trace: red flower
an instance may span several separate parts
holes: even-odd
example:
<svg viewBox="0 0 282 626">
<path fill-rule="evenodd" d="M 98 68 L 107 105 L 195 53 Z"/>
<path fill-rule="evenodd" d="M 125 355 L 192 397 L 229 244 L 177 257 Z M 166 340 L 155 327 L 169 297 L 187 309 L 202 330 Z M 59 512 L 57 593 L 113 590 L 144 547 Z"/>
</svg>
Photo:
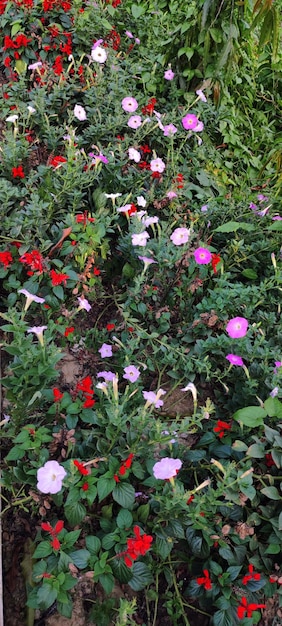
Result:
<svg viewBox="0 0 282 626">
<path fill-rule="evenodd" d="M 260 573 L 255 573 L 254 570 L 254 566 L 251 564 L 249 564 L 248 568 L 249 574 L 247 574 L 243 577 L 242 582 L 243 585 L 247 585 L 250 580 L 260 580 L 261 576 Z"/>
<path fill-rule="evenodd" d="M 79 223 L 83 223 L 85 226 L 87 222 L 87 221 L 92 222 L 96 221 L 95 220 L 95 218 L 89 217 L 87 211 L 86 211 L 82 214 L 80 214 L 76 215 L 76 222 Z"/>
<path fill-rule="evenodd" d="M 119 478 L 125 475 L 127 470 L 131 468 L 132 462 L 134 457 L 133 453 L 130 453 L 128 457 L 125 461 L 123 461 L 117 473 L 117 474 L 114 475 L 114 478 L 116 482 L 120 482 Z"/>
<path fill-rule="evenodd" d="M 86 376 L 80 383 L 77 383 L 76 389 L 78 390 L 76 391 L 81 391 L 85 394 L 89 394 L 92 395 L 94 394 L 94 390 L 91 388 L 92 382 L 91 378 L 90 376 Z"/>
<path fill-rule="evenodd" d="M 93 274 L 94 272 L 94 276 L 98 276 L 102 273 L 101 272 L 98 268 L 94 267 Z"/>
<path fill-rule="evenodd" d="M 88 475 L 89 473 L 88 469 L 84 466 L 84 464 L 77 460 L 74 460 L 73 462 L 75 466 L 78 470 L 81 475 Z"/>
<path fill-rule="evenodd" d="M 32 39 L 30 38 L 28 39 L 24 34 L 20 34 L 16 37 L 14 46 L 15 48 L 26 47 L 28 43 L 32 41 Z"/>
<path fill-rule="evenodd" d="M 273 467 L 271 466 L 276 466 L 276 465 L 272 457 L 272 454 L 270 453 L 266 453 L 265 456 L 265 463 L 268 468 Z"/>
<path fill-rule="evenodd" d="M 87 491 L 89 489 L 89 485 L 86 481 L 82 486 L 82 490 L 85 491 Z"/>
<path fill-rule="evenodd" d="M 106 326 L 107 331 L 111 331 L 114 330 L 115 326 L 115 324 L 113 323 L 108 323 Z"/>
<path fill-rule="evenodd" d="M 209 573 L 207 569 L 204 569 L 203 571 L 204 577 L 198 577 L 196 580 L 199 585 L 203 585 L 206 590 L 208 590 L 212 589 L 212 584 Z"/>
<path fill-rule="evenodd" d="M 241 599 L 241 603 L 237 608 L 237 615 L 239 619 L 243 619 L 245 616 L 248 618 L 252 617 L 253 610 L 254 611 L 258 609 L 264 608 L 267 606 L 264 604 L 260 604 L 252 603 L 248 604 L 246 597 L 242 597 Z"/>
<path fill-rule="evenodd" d="M 151 153 L 151 151 L 150 147 L 146 144 L 144 146 L 140 146 L 140 151 L 144 153 L 144 154 L 148 153 L 147 154 Z"/>
<path fill-rule="evenodd" d="M 64 526 L 64 521 L 60 520 L 56 523 L 54 529 L 49 522 L 45 523 L 45 522 L 41 523 L 41 527 L 42 529 L 50 534 L 52 538 L 51 545 L 52 546 L 54 550 L 59 550 L 61 545 L 59 539 L 58 541 L 57 535 L 63 530 Z"/>
<path fill-rule="evenodd" d="M 187 501 L 186 504 L 189 505 L 193 502 L 195 496 L 192 494 Z"/>
<path fill-rule="evenodd" d="M 88 399 L 87 397 L 83 404 L 83 408 L 92 408 L 94 406 L 95 402 L 95 400 L 89 397 Z"/>
<path fill-rule="evenodd" d="M 41 274 L 44 270 L 44 260 L 41 254 L 41 253 L 36 250 L 33 250 L 33 251 L 29 253 L 27 252 L 23 255 L 21 256 L 19 260 L 20 262 L 29 266 L 31 270 L 40 272 Z"/>
<path fill-rule="evenodd" d="M 152 172 L 152 178 L 155 179 L 160 179 L 161 177 L 161 173 L 156 171 Z"/>
<path fill-rule="evenodd" d="M 212 254 L 212 261 L 211 259 L 212 267 L 215 274 L 217 272 L 216 268 L 217 264 L 221 262 L 221 257 L 217 254 Z"/>
<path fill-rule="evenodd" d="M 153 537 L 145 534 L 141 535 L 140 533 L 140 529 L 138 526 L 134 526 L 133 533 L 134 531 L 134 538 L 129 538 L 127 541 L 127 550 L 125 554 L 124 559 L 126 565 L 131 568 L 135 560 L 140 556 L 144 556 L 149 549 L 150 551 L 152 540 L 153 542 Z"/>
<path fill-rule="evenodd" d="M 231 429 L 231 424 L 228 424 L 227 422 L 219 420 L 217 420 L 217 424 L 213 429 L 215 433 L 218 433 L 219 438 L 223 438 L 224 434 L 225 436 L 225 431 Z"/>
<path fill-rule="evenodd" d="M 146 115 L 152 115 L 153 111 L 154 111 L 154 107 L 157 101 L 155 97 L 149 99 L 148 104 L 141 109 L 143 114 Z"/>
<path fill-rule="evenodd" d="M 57 273 L 56 271 L 52 269 L 50 272 L 50 274 L 53 286 L 57 286 L 63 283 L 65 285 L 66 285 L 66 281 L 69 277 L 69 275 L 61 273 Z"/>
<path fill-rule="evenodd" d="M 127 212 L 128 216 L 132 216 L 131 215 L 137 212 L 137 207 L 133 204 L 131 204 L 130 208 Z"/>
<path fill-rule="evenodd" d="M 62 399 L 64 394 L 60 392 L 61 391 L 57 388 L 53 388 L 53 390 L 54 402 L 58 402 Z"/>
<path fill-rule="evenodd" d="M 0 261 L 7 269 L 13 261 L 13 259 L 11 253 L 8 251 L 2 251 L 4 252 L 0 252 Z"/>
<path fill-rule="evenodd" d="M 12 174 L 13 178 L 25 178 L 25 176 L 22 165 L 20 165 L 17 167 L 12 168 Z"/>
<path fill-rule="evenodd" d="M 64 336 L 67 337 L 68 337 L 68 335 L 74 332 L 75 328 L 76 327 L 68 327 L 65 329 Z"/>
<path fill-rule="evenodd" d="M 54 157 L 50 159 L 49 164 L 50 165 L 55 168 L 59 167 L 61 164 L 67 162 L 67 159 L 59 155 L 58 156 L 54 156 Z"/>
<path fill-rule="evenodd" d="M 150 164 L 149 164 L 145 161 L 141 161 L 136 165 L 141 169 L 145 169 L 150 170 Z"/>
</svg>

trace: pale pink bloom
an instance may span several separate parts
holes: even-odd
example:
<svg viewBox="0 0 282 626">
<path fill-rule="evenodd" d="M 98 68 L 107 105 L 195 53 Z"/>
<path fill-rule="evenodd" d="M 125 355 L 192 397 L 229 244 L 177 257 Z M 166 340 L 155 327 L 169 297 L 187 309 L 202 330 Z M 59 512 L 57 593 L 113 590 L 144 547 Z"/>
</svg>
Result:
<svg viewBox="0 0 282 626">
<path fill-rule="evenodd" d="M 26 301 L 24 311 L 28 311 L 27 310 L 33 301 L 34 302 L 42 304 L 45 302 L 45 299 L 32 294 L 27 290 L 25 289 L 20 289 L 22 290 L 18 290 L 18 293 L 25 295 L 26 299 Z"/>
<path fill-rule="evenodd" d="M 132 245 L 143 246 L 141 247 L 146 246 L 147 242 L 147 238 L 148 240 L 150 238 L 149 234 L 145 231 L 141 232 L 143 233 L 133 234 L 132 235 Z"/>
<path fill-rule="evenodd" d="M 143 224 L 144 224 L 146 228 L 154 224 L 159 222 L 159 218 L 156 216 L 151 216 L 146 217 L 144 216 L 141 220 Z"/>
<path fill-rule="evenodd" d="M 129 159 L 135 161 L 133 162 L 139 163 L 141 159 L 141 154 L 137 150 L 133 148 L 130 148 L 128 149 Z"/>
<path fill-rule="evenodd" d="M 208 205 L 202 205 L 201 210 L 201 212 L 205 212 L 204 213 L 208 211 Z"/>
<path fill-rule="evenodd" d="M 177 132 L 177 128 L 174 124 L 170 123 L 169 125 L 165 125 L 163 128 L 164 136 L 166 136 L 170 137 Z"/>
<path fill-rule="evenodd" d="M 173 80 L 174 76 L 175 76 L 174 72 L 170 69 L 166 70 L 164 74 L 164 78 L 169 81 Z"/>
<path fill-rule="evenodd" d="M 279 391 L 279 387 L 275 387 L 270 393 L 270 396 L 274 398 L 275 397 L 277 396 Z"/>
<path fill-rule="evenodd" d="M 247 332 L 248 326 L 248 321 L 246 318 L 240 317 L 235 317 L 230 320 L 227 325 L 226 330 L 228 334 L 231 338 L 239 338 L 245 336 Z"/>
<path fill-rule="evenodd" d="M 188 242 L 190 235 L 190 230 L 185 227 L 179 227 L 181 228 L 176 228 L 170 237 L 170 240 L 177 246 L 182 245 Z"/>
<path fill-rule="evenodd" d="M 177 197 L 178 194 L 175 191 L 171 190 L 169 191 L 168 191 L 166 195 L 169 199 L 170 200 L 171 200 Z"/>
<path fill-rule="evenodd" d="M 138 46 L 140 43 L 140 39 L 139 38 L 135 38 L 135 42 Z"/>
<path fill-rule="evenodd" d="M 46 462 L 42 467 L 38 469 L 37 474 L 37 489 L 45 494 L 55 494 L 59 492 L 62 488 L 62 483 L 67 473 L 63 467 L 56 461 L 52 460 Z"/>
<path fill-rule="evenodd" d="M 210 263 L 212 259 L 212 255 L 208 249 L 202 247 L 198 247 L 194 252 L 194 255 L 195 259 L 198 264 L 208 264 Z"/>
<path fill-rule="evenodd" d="M 110 371 L 109 372 L 105 371 L 102 371 L 97 373 L 97 378 L 103 377 L 105 381 L 111 382 L 112 381 L 116 378 L 116 374 Z"/>
<path fill-rule="evenodd" d="M 203 122 L 199 120 L 197 125 L 196 126 L 193 130 L 195 133 L 200 132 L 202 132 L 204 128 L 204 126 Z"/>
<path fill-rule="evenodd" d="M 272 217 L 272 220 L 275 221 L 276 220 L 281 221 L 282 219 L 282 217 L 279 215 L 274 215 L 276 216 Z"/>
<path fill-rule="evenodd" d="M 128 97 L 123 98 L 122 103 L 122 107 L 124 111 L 131 113 L 135 112 L 138 107 L 138 103 L 136 99 L 133 97 L 128 96 Z"/>
<path fill-rule="evenodd" d="M 36 111 L 36 110 L 33 106 L 29 105 L 27 107 L 28 111 L 30 114 L 34 114 Z"/>
<path fill-rule="evenodd" d="M 131 210 L 131 204 L 127 204 L 122 206 L 118 208 L 117 207 L 117 212 L 126 213 Z"/>
<path fill-rule="evenodd" d="M 155 158 L 157 159 L 153 159 L 150 163 L 150 168 L 152 172 L 157 172 L 161 173 L 165 170 L 166 166 L 164 162 L 161 158 Z"/>
<path fill-rule="evenodd" d="M 36 334 L 37 337 L 39 342 L 41 345 L 42 346 L 44 345 L 43 332 L 43 331 L 47 329 L 47 326 L 39 326 L 37 327 L 35 326 L 28 329 L 27 330 L 28 333 L 32 333 Z"/>
<path fill-rule="evenodd" d="M 130 128 L 135 129 L 139 128 L 142 124 L 142 119 L 140 115 L 134 115 L 136 116 L 131 116 L 128 121 L 127 124 Z"/>
<path fill-rule="evenodd" d="M 105 358 L 113 356 L 112 355 L 112 346 L 109 344 L 103 343 L 101 347 L 98 351 L 100 352 L 101 358 Z"/>
<path fill-rule="evenodd" d="M 42 62 L 41 61 L 37 61 L 39 62 L 36 62 L 32 64 L 28 65 L 28 69 L 30 70 L 34 70 L 37 69 L 42 66 Z"/>
<path fill-rule="evenodd" d="M 94 50 L 98 47 L 99 47 L 102 42 L 103 44 L 103 39 L 99 38 L 101 39 L 99 39 L 93 44 L 92 49 L 93 50 Z"/>
<path fill-rule="evenodd" d="M 149 405 L 153 404 L 156 408 L 160 408 L 164 403 L 160 398 L 161 396 L 166 394 L 166 391 L 162 389 L 159 389 L 157 393 L 150 391 L 142 391 L 142 395 L 147 402 L 145 403 Z"/>
<path fill-rule="evenodd" d="M 160 129 L 163 130 L 164 130 L 164 127 L 161 121 L 162 115 L 162 114 L 155 110 L 153 112 L 156 118 L 157 118 L 157 122 Z"/>
<path fill-rule="evenodd" d="M 78 297 L 79 306 L 78 311 L 81 310 L 86 310 L 88 313 L 92 308 L 88 300 L 84 297 Z"/>
<path fill-rule="evenodd" d="M 134 366 L 132 365 L 131 365 L 124 368 L 124 372 L 125 372 L 123 376 L 124 379 L 128 380 L 133 383 L 140 377 L 140 370 Z"/>
<path fill-rule="evenodd" d="M 74 108 L 74 116 L 80 121 L 85 121 L 87 118 L 86 112 L 84 108 L 81 106 L 77 104 L 76 104 Z"/>
<path fill-rule="evenodd" d="M 226 357 L 227 360 L 233 365 L 240 366 L 244 366 L 244 363 L 241 357 L 237 355 L 233 354 L 228 354 Z"/>
<path fill-rule="evenodd" d="M 194 130 L 199 122 L 199 121 L 195 114 L 189 113 L 183 118 L 182 119 L 182 124 L 185 130 Z"/>
<path fill-rule="evenodd" d="M 146 271 L 149 266 L 149 265 L 157 263 L 158 262 L 153 259 L 145 256 L 138 256 L 138 257 L 144 264 L 144 271 Z"/>
<path fill-rule="evenodd" d="M 137 199 L 137 205 L 143 207 L 147 206 L 146 205 L 146 199 L 142 196 L 138 196 Z"/>
<path fill-rule="evenodd" d="M 153 474 L 156 479 L 164 480 L 168 480 L 171 478 L 175 477 L 182 466 L 182 461 L 179 459 L 174 459 L 167 457 L 163 458 L 153 466 Z"/>
<path fill-rule="evenodd" d="M 132 33 L 131 32 L 131 31 L 126 30 L 125 33 L 130 39 L 133 39 L 134 37 Z"/>
<path fill-rule="evenodd" d="M 18 117 L 19 116 L 15 114 L 11 114 L 13 115 L 8 116 L 5 121 L 11 122 L 14 123 L 17 121 Z"/>
<path fill-rule="evenodd" d="M 203 102 L 207 102 L 207 98 L 206 97 L 201 89 L 197 90 L 196 89 L 196 93 L 199 99 Z"/>
<path fill-rule="evenodd" d="M 105 63 L 105 62 L 107 58 L 107 53 L 105 49 L 99 46 L 95 46 L 97 47 L 92 48 L 91 55 L 92 59 L 97 62 L 101 64 Z"/>
</svg>

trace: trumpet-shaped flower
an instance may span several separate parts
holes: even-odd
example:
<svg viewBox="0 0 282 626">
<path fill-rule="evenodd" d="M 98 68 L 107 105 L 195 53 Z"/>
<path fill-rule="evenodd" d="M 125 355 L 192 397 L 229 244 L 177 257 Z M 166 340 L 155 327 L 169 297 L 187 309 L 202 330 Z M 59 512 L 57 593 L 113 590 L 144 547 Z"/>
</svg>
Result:
<svg viewBox="0 0 282 626">
<path fill-rule="evenodd" d="M 141 247 L 146 246 L 147 242 L 147 239 L 150 238 L 148 233 L 145 231 L 141 232 L 143 233 L 132 234 L 132 245 L 143 246 Z"/>
<path fill-rule="evenodd" d="M 105 358 L 113 356 L 112 355 L 112 346 L 109 344 L 103 343 L 101 347 L 98 351 L 100 352 L 101 358 Z"/>
<path fill-rule="evenodd" d="M 150 163 L 150 168 L 152 172 L 156 172 L 161 173 L 165 170 L 166 166 L 164 162 L 161 158 L 155 158 L 157 159 L 153 159 Z"/>
<path fill-rule="evenodd" d="M 237 355 L 233 354 L 228 354 L 226 357 L 227 360 L 233 365 L 240 366 L 244 366 L 244 363 L 241 357 Z"/>
<path fill-rule="evenodd" d="M 202 247 L 198 247 L 194 252 L 194 255 L 195 259 L 198 264 L 208 264 L 210 263 L 212 259 L 212 255 L 208 249 Z"/>
<path fill-rule="evenodd" d="M 46 462 L 42 467 L 38 469 L 37 474 L 37 489 L 43 493 L 47 494 L 48 493 L 53 494 L 57 493 L 61 490 L 63 481 L 67 473 L 63 467 L 56 461 L 52 460 Z"/>
<path fill-rule="evenodd" d="M 127 124 L 130 128 L 135 129 L 139 128 L 142 124 L 142 119 L 140 115 L 136 115 L 130 117 Z"/>
<path fill-rule="evenodd" d="M 41 326 L 35 327 L 35 326 L 30 328 L 26 331 L 29 333 L 35 333 L 42 347 L 44 345 L 43 332 L 43 331 L 47 329 L 47 326 Z"/>
<path fill-rule="evenodd" d="M 90 311 L 92 307 L 91 306 L 87 299 L 83 297 L 78 297 L 79 306 L 78 311 L 81 310 L 85 310 L 88 312 Z"/>
<path fill-rule="evenodd" d="M 165 71 L 164 76 L 165 80 L 172 81 L 175 75 L 175 73 L 170 69 L 169 69 Z"/>
<path fill-rule="evenodd" d="M 87 118 L 86 112 L 84 108 L 80 105 L 76 104 L 73 112 L 75 117 L 80 121 L 85 121 Z"/>
<path fill-rule="evenodd" d="M 142 394 L 144 398 L 147 402 L 146 403 L 148 406 L 152 404 L 156 407 L 154 408 L 160 408 L 164 403 L 160 398 L 161 396 L 166 394 L 166 391 L 162 389 L 159 389 L 157 393 L 151 391 L 147 392 L 148 391 L 143 391 Z"/>
<path fill-rule="evenodd" d="M 26 297 L 26 301 L 24 309 L 24 311 L 28 311 L 27 310 L 33 301 L 37 303 L 42 304 L 45 302 L 45 299 L 37 296 L 31 293 L 28 290 L 24 289 L 20 289 L 22 290 L 18 290 L 18 293 L 22 294 Z"/>
<path fill-rule="evenodd" d="M 196 115 L 192 114 L 193 113 L 189 113 L 183 118 L 182 119 L 182 124 L 185 130 L 195 130 L 196 126 L 198 125 L 199 121 Z"/>
<path fill-rule="evenodd" d="M 170 237 L 171 241 L 177 246 L 182 245 L 188 242 L 190 234 L 190 230 L 185 227 L 180 227 L 182 228 L 176 228 Z"/>
<path fill-rule="evenodd" d="M 155 479 L 168 480 L 176 476 L 178 472 L 182 466 L 182 461 L 179 459 L 174 459 L 167 457 L 163 458 L 153 466 L 153 472 Z"/>
<path fill-rule="evenodd" d="M 123 378 L 133 383 L 139 378 L 140 374 L 140 370 L 134 366 L 132 365 L 131 365 L 124 368 L 124 372 Z"/>
<path fill-rule="evenodd" d="M 105 49 L 100 46 L 96 46 L 98 47 L 92 48 L 91 55 L 92 59 L 97 62 L 101 64 L 105 63 L 105 62 L 107 59 L 107 53 Z"/>
<path fill-rule="evenodd" d="M 240 317 L 235 317 L 230 320 L 227 325 L 226 330 L 228 334 L 231 338 L 239 338 L 245 336 L 247 332 L 248 326 L 248 321 L 246 318 Z"/>
</svg>

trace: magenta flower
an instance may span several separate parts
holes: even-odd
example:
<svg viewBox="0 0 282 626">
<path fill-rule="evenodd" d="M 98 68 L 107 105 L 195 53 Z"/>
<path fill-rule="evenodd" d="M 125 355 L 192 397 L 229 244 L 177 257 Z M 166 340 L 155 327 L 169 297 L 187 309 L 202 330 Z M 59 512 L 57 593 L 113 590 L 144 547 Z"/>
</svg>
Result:
<svg viewBox="0 0 282 626">
<path fill-rule="evenodd" d="M 140 115 L 134 115 L 136 116 L 131 116 L 128 121 L 127 124 L 130 128 L 135 129 L 139 128 L 142 124 L 142 119 Z"/>
<path fill-rule="evenodd" d="M 212 259 L 212 255 L 208 249 L 202 247 L 198 247 L 194 252 L 194 255 L 195 259 L 198 264 L 208 264 L 210 263 Z"/>
<path fill-rule="evenodd" d="M 178 472 L 182 466 L 182 461 L 179 459 L 172 459 L 168 457 L 163 458 L 153 466 L 153 474 L 156 479 L 164 480 L 168 480 L 176 476 Z"/>
<path fill-rule="evenodd" d="M 230 320 L 227 325 L 226 330 L 228 334 L 231 338 L 239 338 L 245 336 L 247 332 L 248 326 L 248 321 L 246 318 L 240 317 L 235 317 Z"/>
<path fill-rule="evenodd" d="M 101 358 L 105 358 L 113 356 L 112 355 L 112 346 L 109 344 L 103 343 L 103 344 L 99 350 L 98 351 L 100 352 Z"/>
<path fill-rule="evenodd" d="M 170 124 L 164 126 L 163 128 L 163 132 L 164 136 L 166 136 L 170 137 L 177 132 L 177 128 L 174 124 L 170 123 Z"/>
<path fill-rule="evenodd" d="M 275 364 L 274 373 L 277 373 L 277 369 L 281 367 L 282 367 L 282 361 L 275 361 Z"/>
<path fill-rule="evenodd" d="M 125 112 L 133 113 L 138 107 L 138 103 L 136 99 L 132 97 L 128 96 L 123 99 L 121 105 L 122 103 L 122 107 Z"/>
<path fill-rule="evenodd" d="M 86 112 L 84 108 L 80 105 L 78 105 L 76 104 L 73 112 L 75 117 L 80 121 L 85 121 L 87 118 Z"/>
<path fill-rule="evenodd" d="M 163 389 L 159 389 L 157 393 L 151 391 L 147 392 L 148 391 L 142 391 L 142 394 L 144 398 L 147 402 L 146 403 L 148 406 L 152 404 L 154 404 L 155 408 L 160 408 L 164 403 L 160 398 L 161 396 L 166 394 L 167 393 Z"/>
<path fill-rule="evenodd" d="M 189 113 L 183 118 L 182 119 L 182 124 L 185 130 L 194 130 L 198 124 L 200 122 L 199 121 L 196 115 Z"/>
<path fill-rule="evenodd" d="M 190 229 L 185 228 L 187 227 L 181 227 L 183 228 L 178 228 L 174 230 L 174 231 L 170 237 L 170 240 L 177 246 L 182 245 L 188 242 L 190 235 Z"/>
<path fill-rule="evenodd" d="M 198 132 L 202 132 L 204 128 L 204 126 L 203 122 L 199 120 L 197 125 L 196 126 L 193 130 L 197 133 Z"/>
<path fill-rule="evenodd" d="M 146 246 L 147 242 L 147 239 L 150 238 L 149 234 L 145 231 L 141 232 L 143 233 L 132 234 L 132 245 L 143 246 L 141 247 Z"/>
<path fill-rule="evenodd" d="M 165 169 L 166 166 L 164 162 L 161 158 L 155 158 L 157 159 L 153 159 L 150 163 L 150 168 L 152 172 L 157 172 L 162 173 Z"/>
<path fill-rule="evenodd" d="M 61 466 L 57 461 L 51 460 L 53 461 L 47 461 L 42 467 L 38 469 L 37 474 L 37 489 L 45 494 L 49 493 L 54 494 L 58 493 L 61 489 L 63 480 L 67 474 L 63 466 Z"/>
<path fill-rule="evenodd" d="M 172 81 L 175 75 L 174 72 L 170 69 L 169 69 L 165 71 L 164 76 L 165 80 L 171 81 L 171 79 Z"/>
<path fill-rule="evenodd" d="M 169 191 L 168 191 L 166 195 L 169 199 L 170 200 L 175 199 L 173 198 L 177 197 L 177 193 L 175 191 L 171 190 Z"/>
<path fill-rule="evenodd" d="M 227 360 L 233 365 L 240 366 L 244 366 L 244 363 L 241 357 L 237 355 L 233 354 L 228 354 L 226 357 Z"/>
<path fill-rule="evenodd" d="M 123 378 L 133 383 L 139 378 L 140 374 L 140 373 L 139 369 L 132 365 L 131 365 L 124 368 L 124 372 Z"/>
</svg>

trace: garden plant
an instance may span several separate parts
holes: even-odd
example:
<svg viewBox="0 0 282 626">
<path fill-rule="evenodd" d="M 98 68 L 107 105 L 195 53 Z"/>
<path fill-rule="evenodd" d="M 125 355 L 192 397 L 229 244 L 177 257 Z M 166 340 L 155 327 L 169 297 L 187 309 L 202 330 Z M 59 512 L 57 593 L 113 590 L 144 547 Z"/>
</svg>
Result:
<svg viewBox="0 0 282 626">
<path fill-rule="evenodd" d="M 199 626 L 276 625 L 281 623 L 282 587 L 281 554 L 282 524 L 282 345 L 281 304 L 282 280 L 281 144 L 281 51 L 279 44 L 279 2 L 221 3 L 191 1 L 188 8 L 176 0 L 0 0 L 1 96 L 0 136 L 1 422 L 1 499 L 4 524 L 17 516 L 29 521 L 32 535 L 23 543 L 22 572 L 27 592 L 21 622 L 27 626 L 47 624 L 49 608 L 72 623 L 78 600 L 84 625 Z"/>
</svg>

